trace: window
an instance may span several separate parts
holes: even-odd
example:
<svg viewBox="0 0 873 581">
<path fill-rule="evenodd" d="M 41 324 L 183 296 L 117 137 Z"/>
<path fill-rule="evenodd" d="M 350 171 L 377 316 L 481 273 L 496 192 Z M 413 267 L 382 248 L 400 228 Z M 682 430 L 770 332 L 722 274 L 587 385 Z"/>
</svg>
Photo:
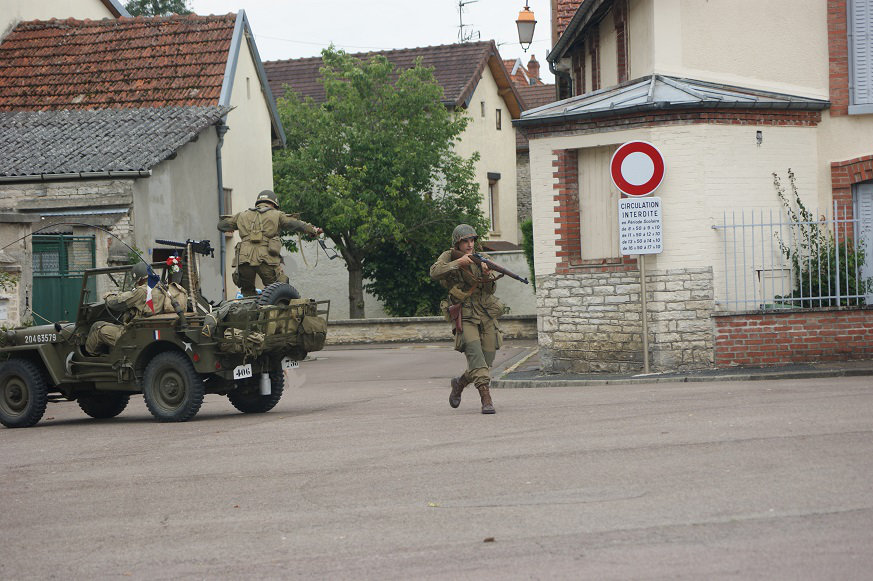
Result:
<svg viewBox="0 0 873 581">
<path fill-rule="evenodd" d="M 488 215 L 490 222 L 490 232 L 499 234 L 499 188 L 498 184 L 500 177 L 500 173 L 488 172 Z"/>
<path fill-rule="evenodd" d="M 502 110 L 497 108 L 496 113 L 496 128 L 497 130 L 501 130 L 502 126 Z"/>
<path fill-rule="evenodd" d="M 850 56 L 850 94 L 849 113 L 873 113 L 873 0 L 850 0 L 848 31 L 848 45 Z"/>
<path fill-rule="evenodd" d="M 246 93 L 247 99 L 251 99 L 251 89 L 250 84 L 251 79 L 248 77 L 246 77 Z"/>
<path fill-rule="evenodd" d="M 481 111 L 481 116 L 483 119 L 486 115 L 486 105 L 485 101 L 481 101 L 480 103 Z"/>
</svg>

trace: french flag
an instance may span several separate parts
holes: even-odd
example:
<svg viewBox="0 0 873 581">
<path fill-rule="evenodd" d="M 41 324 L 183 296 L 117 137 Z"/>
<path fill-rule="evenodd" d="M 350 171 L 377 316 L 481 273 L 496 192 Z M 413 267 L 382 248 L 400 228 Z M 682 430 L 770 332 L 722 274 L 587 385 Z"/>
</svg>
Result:
<svg viewBox="0 0 873 581">
<path fill-rule="evenodd" d="M 147 291 L 146 300 L 146 304 L 154 315 L 155 311 L 152 296 L 152 292 L 153 288 L 157 285 L 160 279 L 158 275 L 154 272 L 151 266 L 147 266 L 148 270 Z"/>
</svg>

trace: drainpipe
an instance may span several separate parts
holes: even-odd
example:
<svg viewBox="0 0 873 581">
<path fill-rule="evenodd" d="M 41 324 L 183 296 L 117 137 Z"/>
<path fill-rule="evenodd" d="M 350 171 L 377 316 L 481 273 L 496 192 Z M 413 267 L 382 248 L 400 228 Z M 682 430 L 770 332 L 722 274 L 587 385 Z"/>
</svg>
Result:
<svg viewBox="0 0 873 581">
<path fill-rule="evenodd" d="M 215 126 L 218 138 L 216 149 L 216 161 L 218 197 L 219 216 L 226 214 L 223 187 L 223 179 L 222 156 L 221 152 L 225 135 L 229 128 L 223 122 Z M 223 232 L 220 232 L 219 237 L 220 261 L 220 272 L 222 283 L 222 298 L 226 300 L 226 282 L 225 278 L 226 264 L 226 239 Z"/>
<path fill-rule="evenodd" d="M 570 95 L 573 96 L 573 83 L 572 76 L 568 72 L 564 71 L 560 71 L 556 68 L 555 63 L 548 59 L 549 55 L 547 53 L 547 61 L 549 64 L 549 69 L 555 76 L 557 85 L 557 78 L 560 77 L 565 78 L 567 82 L 570 89 Z"/>
</svg>

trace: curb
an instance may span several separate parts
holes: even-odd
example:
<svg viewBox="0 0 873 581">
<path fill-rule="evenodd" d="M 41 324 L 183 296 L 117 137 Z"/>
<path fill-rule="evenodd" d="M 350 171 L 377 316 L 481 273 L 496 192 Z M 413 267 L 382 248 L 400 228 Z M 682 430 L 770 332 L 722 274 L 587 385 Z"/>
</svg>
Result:
<svg viewBox="0 0 873 581">
<path fill-rule="evenodd" d="M 653 383 L 682 383 L 728 381 L 743 381 L 805 379 L 868 376 L 873 375 L 873 367 L 863 368 L 804 370 L 785 370 L 736 372 L 732 371 L 716 372 L 710 375 L 678 374 L 662 375 L 610 377 L 601 379 L 595 378 L 561 379 L 559 375 L 520 379 L 505 378 L 509 371 L 497 379 L 492 381 L 492 388 L 526 388 L 571 387 L 638 384 Z"/>
</svg>

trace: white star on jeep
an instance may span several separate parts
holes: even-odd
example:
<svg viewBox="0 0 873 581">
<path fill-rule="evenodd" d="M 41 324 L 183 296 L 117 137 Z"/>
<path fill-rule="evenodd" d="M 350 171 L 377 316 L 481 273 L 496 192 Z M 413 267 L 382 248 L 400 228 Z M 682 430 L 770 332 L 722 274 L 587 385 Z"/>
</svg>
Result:
<svg viewBox="0 0 873 581">
<path fill-rule="evenodd" d="M 185 351 L 187 351 L 191 350 L 193 352 L 192 348 L 192 344 L 188 342 L 184 342 L 183 340 L 183 344 L 185 345 Z"/>
</svg>

